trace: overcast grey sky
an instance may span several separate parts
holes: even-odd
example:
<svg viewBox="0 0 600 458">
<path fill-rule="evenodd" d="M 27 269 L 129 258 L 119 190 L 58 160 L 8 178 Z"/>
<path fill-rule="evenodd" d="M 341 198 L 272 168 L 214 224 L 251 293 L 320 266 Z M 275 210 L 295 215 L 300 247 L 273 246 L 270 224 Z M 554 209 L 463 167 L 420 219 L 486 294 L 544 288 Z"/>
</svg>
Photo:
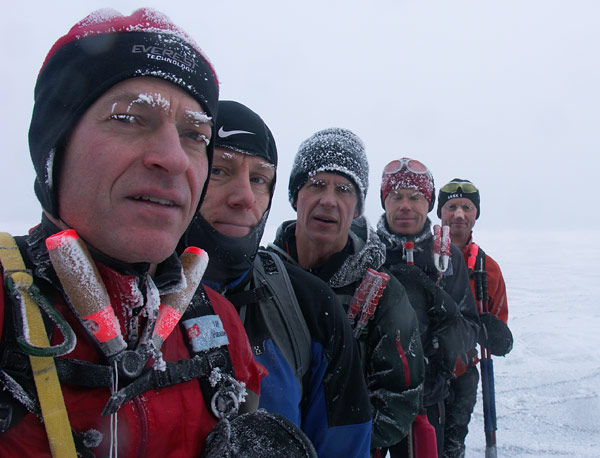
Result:
<svg viewBox="0 0 600 458">
<path fill-rule="evenodd" d="M 0 191 L 3 197 L 2 229 L 20 233 L 39 220 L 40 210 L 32 189 L 33 171 L 29 158 L 27 139 L 35 79 L 44 58 L 54 41 L 92 10 L 110 6 L 127 15 L 139 6 L 150 6 L 163 12 L 195 38 L 212 61 L 220 78 L 222 98 L 242 101 L 261 115 L 275 134 L 280 156 L 279 178 L 267 234 L 283 220 L 296 217 L 287 200 L 287 184 L 291 162 L 300 142 L 318 130 L 332 126 L 350 128 L 364 140 L 371 166 L 366 214 L 373 224 L 380 214 L 379 191 L 381 170 L 388 161 L 404 156 L 418 158 L 431 168 L 438 186 L 455 177 L 468 178 L 481 187 L 483 212 L 478 227 L 492 229 L 597 227 L 600 216 L 594 205 L 600 141 L 600 62 L 597 55 L 600 42 L 600 4 L 597 0 L 407 1 L 327 1 L 304 0 L 300 2 L 241 0 L 210 2 L 198 1 L 55 1 L 12 2 L 4 6 L 0 23 L 4 33 L 0 92 L 3 147 L 0 171 Z"/>
</svg>

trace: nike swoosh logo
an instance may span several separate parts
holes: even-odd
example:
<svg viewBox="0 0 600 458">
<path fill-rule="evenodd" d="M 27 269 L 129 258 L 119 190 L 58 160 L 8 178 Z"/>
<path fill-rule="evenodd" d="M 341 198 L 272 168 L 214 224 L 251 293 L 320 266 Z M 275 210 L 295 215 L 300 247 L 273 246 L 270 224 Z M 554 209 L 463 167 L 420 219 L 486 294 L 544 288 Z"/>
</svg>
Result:
<svg viewBox="0 0 600 458">
<path fill-rule="evenodd" d="M 225 131 L 223 127 L 221 127 L 218 132 L 218 136 L 221 138 L 226 138 L 230 136 L 240 134 L 244 134 L 255 135 L 255 133 L 247 131 L 241 130 L 237 130 Z"/>
</svg>

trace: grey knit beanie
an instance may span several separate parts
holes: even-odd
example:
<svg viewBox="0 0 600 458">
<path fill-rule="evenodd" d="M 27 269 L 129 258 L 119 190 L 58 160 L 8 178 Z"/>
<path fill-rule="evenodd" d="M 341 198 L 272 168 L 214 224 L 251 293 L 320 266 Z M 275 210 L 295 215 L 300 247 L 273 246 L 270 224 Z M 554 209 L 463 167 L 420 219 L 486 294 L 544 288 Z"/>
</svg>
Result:
<svg viewBox="0 0 600 458">
<path fill-rule="evenodd" d="M 358 200 L 358 214 L 362 214 L 364 207 L 364 203 L 368 188 L 368 180 L 369 168 L 364 145 L 361 139 L 349 130 L 340 128 L 329 128 L 318 132 L 302 142 L 295 157 L 290 176 L 288 191 L 290 204 L 295 208 L 298 192 L 309 178 L 321 172 L 335 173 L 343 176 L 350 180 L 356 188 Z"/>
</svg>

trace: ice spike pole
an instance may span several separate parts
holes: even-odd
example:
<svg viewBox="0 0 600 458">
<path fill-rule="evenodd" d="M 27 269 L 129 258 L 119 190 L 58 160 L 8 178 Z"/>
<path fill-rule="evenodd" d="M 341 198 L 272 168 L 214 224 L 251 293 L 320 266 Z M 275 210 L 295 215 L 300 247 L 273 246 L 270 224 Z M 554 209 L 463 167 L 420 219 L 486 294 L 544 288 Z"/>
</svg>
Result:
<svg viewBox="0 0 600 458">
<path fill-rule="evenodd" d="M 204 250 L 192 246 L 187 248 L 181 255 L 180 258 L 186 280 L 186 287 L 179 291 L 161 296 L 161 303 L 152 339 L 156 348 L 160 348 L 162 344 L 167 338 L 175 327 L 186 310 L 202 279 L 208 263 L 208 255 Z"/>
<path fill-rule="evenodd" d="M 366 300 L 369 286 L 367 282 L 363 280 L 355 292 L 353 299 L 349 307 L 348 314 L 348 318 L 351 325 L 353 325 L 356 317 L 360 312 L 363 305 Z"/>
<path fill-rule="evenodd" d="M 358 337 L 369 320 L 373 315 L 389 279 L 389 275 L 381 272 L 378 272 L 373 269 L 368 268 L 359 287 L 360 290 L 364 286 L 366 293 L 366 297 L 361 307 L 361 316 L 354 330 L 354 336 Z"/>
<path fill-rule="evenodd" d="M 409 241 L 405 242 L 405 247 L 407 259 L 407 264 L 410 265 L 414 265 L 414 242 L 407 242 Z"/>
<path fill-rule="evenodd" d="M 496 438 L 497 422 L 496 412 L 495 391 L 493 361 L 489 349 L 480 345 L 480 351 L 481 355 L 480 360 L 482 390 L 484 421 L 484 429 L 486 441 L 485 458 L 497 458 Z M 479 314 L 481 314 L 489 312 L 489 308 L 487 288 L 487 276 L 484 267 L 484 260 L 481 258 L 481 264 L 478 270 L 473 271 L 476 302 Z M 472 249 L 473 261 L 474 266 L 478 248 Z"/>
<path fill-rule="evenodd" d="M 433 247 L 433 256 L 435 267 L 440 273 L 446 271 L 449 265 L 450 245 L 449 227 L 445 225 L 443 230 L 441 226 L 436 224 L 433 228 L 434 232 Z"/>
<path fill-rule="evenodd" d="M 443 271 L 447 270 L 449 265 L 449 261 L 451 250 L 451 244 L 450 227 L 445 225 L 442 227 L 441 250 L 441 264 Z"/>
<path fill-rule="evenodd" d="M 126 348 L 126 344 L 122 336 L 118 320 L 111 305 L 109 296 L 97 268 L 86 247 L 74 230 L 70 229 L 58 233 L 45 239 L 51 262 L 67 296 L 73 307 L 86 328 L 97 342 L 107 358 L 114 355 Z"/>
<path fill-rule="evenodd" d="M 436 269 L 440 270 L 440 265 L 441 243 L 441 227 L 436 224 L 433 228 L 434 232 L 433 245 L 433 254 L 434 262 Z"/>
</svg>

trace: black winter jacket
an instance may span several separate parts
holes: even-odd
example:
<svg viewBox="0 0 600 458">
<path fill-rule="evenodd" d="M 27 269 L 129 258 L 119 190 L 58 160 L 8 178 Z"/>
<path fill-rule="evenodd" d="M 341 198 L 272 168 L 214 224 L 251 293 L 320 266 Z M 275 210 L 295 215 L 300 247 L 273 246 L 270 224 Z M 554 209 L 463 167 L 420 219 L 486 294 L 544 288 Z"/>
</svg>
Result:
<svg viewBox="0 0 600 458">
<path fill-rule="evenodd" d="M 385 447 L 398 443 L 408 434 L 410 426 L 419 411 L 423 387 L 424 371 L 423 352 L 419 335 L 417 318 L 409 302 L 403 286 L 391 276 L 372 318 L 367 325 L 366 331 L 359 338 L 363 366 L 373 412 L 373 431 L 371 449 Z M 364 219 L 358 219 L 358 231 L 366 235 L 362 239 L 351 229 L 349 236 L 349 242 L 345 249 L 334 255 L 324 264 L 310 271 L 328 283 L 334 291 L 347 312 L 353 296 L 368 268 L 386 272 L 382 268 L 385 257 L 384 247 L 374 230 L 370 229 Z M 297 263 L 297 257 L 294 221 L 287 221 L 280 226 L 272 249 L 288 262 Z"/>
<path fill-rule="evenodd" d="M 429 218 L 418 236 L 402 236 L 390 232 L 384 214 L 378 222 L 378 233 L 386 246 L 386 258 L 385 265 L 400 281 L 406 289 L 410 301 L 418 317 L 422 343 L 426 359 L 424 399 L 424 405 L 429 406 L 437 403 L 448 397 L 448 387 L 458 354 L 466 354 L 476 346 L 479 329 L 479 318 L 470 286 L 468 273 L 461 252 L 455 245 L 451 245 L 451 255 L 448 269 L 443 274 L 438 285 L 436 285 L 439 275 L 434 263 L 432 254 L 433 236 Z M 414 241 L 414 266 L 407 265 L 404 245 L 406 241 Z"/>
</svg>

